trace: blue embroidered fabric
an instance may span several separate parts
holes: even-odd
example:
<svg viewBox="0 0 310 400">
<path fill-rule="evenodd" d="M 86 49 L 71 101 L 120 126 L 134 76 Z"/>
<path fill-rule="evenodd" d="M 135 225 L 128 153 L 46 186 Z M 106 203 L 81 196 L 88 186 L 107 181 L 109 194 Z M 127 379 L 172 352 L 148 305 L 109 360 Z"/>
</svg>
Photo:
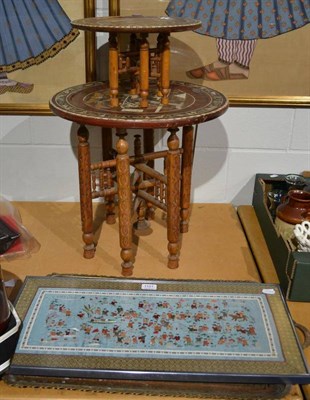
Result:
<svg viewBox="0 0 310 400">
<path fill-rule="evenodd" d="M 225 360 L 282 361 L 283 356 L 276 328 L 265 294 L 201 293 L 149 292 L 145 293 L 107 290 L 67 289 L 40 288 L 37 293 L 25 319 L 16 352 L 25 354 L 34 352 L 40 354 L 111 356 L 118 357 L 204 359 Z"/>
<path fill-rule="evenodd" d="M 203 25 L 195 32 L 217 38 L 245 40 L 263 38 L 270 38 L 293 30 L 304 26 L 309 23 L 310 17 L 310 0 L 260 0 L 256 1 L 252 0 L 247 1 L 243 0 L 171 0 L 168 5 L 166 12 L 170 17 L 188 17 L 200 20 Z"/>
</svg>

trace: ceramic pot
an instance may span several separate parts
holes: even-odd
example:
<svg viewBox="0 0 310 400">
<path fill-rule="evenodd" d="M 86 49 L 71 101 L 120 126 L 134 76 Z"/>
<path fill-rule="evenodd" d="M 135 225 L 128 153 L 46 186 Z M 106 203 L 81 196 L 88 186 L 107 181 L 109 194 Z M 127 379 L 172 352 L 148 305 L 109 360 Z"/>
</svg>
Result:
<svg viewBox="0 0 310 400">
<path fill-rule="evenodd" d="M 294 236 L 294 229 L 295 225 L 300 223 L 306 220 L 310 220 L 310 193 L 305 191 L 297 190 L 291 190 L 285 198 L 282 204 L 279 205 L 276 211 L 276 219 L 275 223 L 279 231 L 285 239 L 292 239 Z"/>
<path fill-rule="evenodd" d="M 297 190 L 291 190 L 285 198 L 284 202 L 277 207 L 276 213 L 277 217 L 286 222 L 292 224 L 298 224 L 305 220 L 310 220 L 310 193 L 305 191 Z"/>
<path fill-rule="evenodd" d="M 2 274 L 1 265 L 0 267 L 0 337 L 6 330 L 9 322 L 11 311 L 10 313 L 10 309 L 8 299 L 6 293 L 5 287 Z"/>
</svg>

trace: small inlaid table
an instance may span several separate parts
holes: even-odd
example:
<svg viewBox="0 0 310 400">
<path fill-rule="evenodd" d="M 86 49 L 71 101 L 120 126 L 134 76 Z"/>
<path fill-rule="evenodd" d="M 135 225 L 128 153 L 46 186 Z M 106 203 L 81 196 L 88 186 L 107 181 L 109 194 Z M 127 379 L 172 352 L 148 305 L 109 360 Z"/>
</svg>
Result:
<svg viewBox="0 0 310 400">
<path fill-rule="evenodd" d="M 149 78 L 157 78 L 158 94 L 161 98 L 161 104 L 168 104 L 169 98 L 168 96 L 170 88 L 170 44 L 169 37 L 170 33 L 197 29 L 201 26 L 201 22 L 197 20 L 189 18 L 179 18 L 148 16 L 118 16 L 112 17 L 101 17 L 87 18 L 73 21 L 72 25 L 78 29 L 95 32 L 109 32 L 109 78 L 111 102 L 110 103 L 113 108 L 119 106 L 119 80 L 121 75 L 128 74 L 131 82 L 130 89 L 130 94 L 140 94 L 140 106 L 144 108 L 148 107 L 149 85 Z M 118 38 L 119 33 L 125 33 L 130 34 L 130 41 L 127 50 L 121 49 Z M 157 34 L 157 44 L 154 48 L 150 48 L 148 40 L 148 35 L 152 33 Z"/>
<path fill-rule="evenodd" d="M 95 251 L 93 229 L 92 198 L 104 198 L 106 202 L 107 222 L 114 222 L 114 198 L 118 196 L 119 222 L 119 229 L 123 275 L 127 276 L 132 274 L 133 264 L 132 237 L 132 196 L 142 200 L 147 208 L 152 205 L 167 212 L 168 268 L 178 268 L 180 240 L 180 232 L 186 232 L 188 228 L 192 164 L 194 125 L 216 118 L 225 112 L 228 106 L 228 102 L 224 95 L 212 89 L 191 83 L 171 81 L 168 105 L 162 105 L 156 86 L 150 87 L 149 104 L 147 108 L 140 108 L 138 95 L 129 95 L 126 87 L 119 92 L 120 104 L 117 108 L 110 107 L 110 93 L 109 86 L 101 82 L 93 82 L 69 88 L 60 92 L 53 97 L 50 103 L 52 111 L 58 116 L 80 124 L 78 132 L 78 156 L 81 212 L 84 246 L 84 257 L 93 258 Z M 86 124 L 108 128 L 115 128 L 118 139 L 116 146 L 117 154 L 114 159 L 91 164 L 88 139 L 89 134 Z M 167 142 L 168 150 L 142 154 L 137 144 L 135 154 L 130 157 L 128 153 L 128 144 L 126 140 L 127 129 L 140 128 L 147 134 L 150 130 L 163 128 L 171 132 Z M 157 159 L 164 159 L 164 173 L 159 172 L 146 163 Z M 138 179 L 131 181 L 130 166 L 134 167 L 138 174 Z M 177 132 L 182 127 L 182 144 L 180 147 Z M 113 177 L 116 173 L 116 186 L 113 182 Z"/>
</svg>

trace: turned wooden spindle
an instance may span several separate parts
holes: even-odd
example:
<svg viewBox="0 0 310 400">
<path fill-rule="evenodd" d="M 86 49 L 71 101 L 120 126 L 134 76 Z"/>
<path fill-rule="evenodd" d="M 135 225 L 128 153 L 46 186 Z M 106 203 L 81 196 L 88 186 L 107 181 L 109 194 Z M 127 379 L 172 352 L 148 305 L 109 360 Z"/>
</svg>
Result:
<svg viewBox="0 0 310 400">
<path fill-rule="evenodd" d="M 189 226 L 191 186 L 192 167 L 193 155 L 193 142 L 194 130 L 193 126 L 184 126 L 182 134 L 182 150 L 183 148 L 182 159 L 181 174 L 182 178 L 181 183 L 181 219 L 180 230 L 182 234 L 188 232 Z"/>
<path fill-rule="evenodd" d="M 154 151 L 154 129 L 150 128 L 146 128 L 148 129 L 143 129 L 143 143 L 144 153 L 153 153 Z M 152 203 L 147 201 L 146 206 L 146 218 L 150 220 L 155 218 L 155 209 Z M 154 168 L 155 164 L 154 159 L 151 159 L 147 161 L 147 165 L 152 168 Z M 150 193 L 153 197 L 155 192 L 154 187 L 152 187 L 148 189 L 148 193 Z"/>
<path fill-rule="evenodd" d="M 167 131 L 170 131 L 170 135 L 167 142 L 168 147 L 167 162 L 167 196 L 166 200 L 167 204 L 167 227 L 168 249 L 169 253 L 168 260 L 168 267 L 172 269 L 178 268 L 179 262 L 179 236 L 180 214 L 180 157 L 179 140 L 177 134 L 178 128 L 172 128 Z"/>
<path fill-rule="evenodd" d="M 140 98 L 141 96 L 140 106 L 143 108 L 147 108 L 148 106 L 149 82 L 149 44 L 147 39 L 148 35 L 147 33 L 142 33 L 141 35 L 140 52 Z"/>
<path fill-rule="evenodd" d="M 89 259 L 94 257 L 95 249 L 93 230 L 93 214 L 91 190 L 91 173 L 90 152 L 88 138 L 89 140 L 89 133 L 87 129 L 84 125 L 81 125 L 78 130 L 77 134 L 78 138 L 78 157 L 79 175 L 80 197 L 80 203 L 83 238 L 85 244 L 84 249 L 84 257 Z"/>
<path fill-rule="evenodd" d="M 118 89 L 119 85 L 118 80 L 119 75 L 118 72 L 118 48 L 117 35 L 114 33 L 110 33 L 109 38 L 109 76 L 110 92 L 111 100 L 110 98 L 110 103 L 112 107 L 118 107 L 119 103 L 118 94 Z"/>
<path fill-rule="evenodd" d="M 162 80 L 161 76 L 162 70 L 162 57 L 163 45 L 163 41 L 164 37 L 162 33 L 159 33 L 157 37 L 157 46 L 158 62 L 157 66 L 158 70 L 157 83 L 157 94 L 160 98 L 161 97 L 163 96 L 162 91 Z"/>
<path fill-rule="evenodd" d="M 131 33 L 130 38 L 129 47 L 130 45 L 130 53 L 133 55 L 129 57 L 130 59 L 130 67 L 137 67 L 137 58 L 136 54 L 139 53 L 139 40 L 137 37 L 136 33 Z M 138 80 L 137 73 L 135 70 L 132 72 L 130 72 L 130 91 L 129 93 L 133 95 L 138 94 Z"/>
<path fill-rule="evenodd" d="M 117 154 L 116 159 L 116 165 L 118 189 L 119 207 L 119 236 L 121 251 L 120 255 L 123 261 L 122 264 L 122 273 L 124 276 L 128 276 L 132 275 L 133 265 L 132 238 L 131 213 L 131 205 L 132 201 L 131 197 L 130 176 L 130 168 L 128 150 L 128 143 L 126 140 L 127 133 L 125 129 L 118 129 L 116 134 L 119 138 L 116 145 Z"/>
<path fill-rule="evenodd" d="M 147 220 L 146 219 L 146 201 L 143 199 L 139 199 L 139 201 L 137 209 L 137 220 L 134 224 L 134 228 L 138 231 L 145 230 L 149 228 L 149 224 Z M 134 151 L 135 157 L 139 158 L 142 154 L 142 148 L 141 135 L 138 134 L 133 137 L 135 137 L 134 144 Z M 139 175 L 139 177 L 135 183 L 137 186 L 143 181 L 144 177 L 144 175 L 142 171 L 136 170 L 136 173 L 140 174 Z"/>
<path fill-rule="evenodd" d="M 107 224 L 113 224 L 116 222 L 115 207 L 115 195 L 113 194 L 105 196 L 106 217 L 106 220 Z M 113 188 L 114 186 L 113 174 L 112 173 L 111 168 L 107 168 L 106 175 L 106 188 L 109 189 Z"/>
<path fill-rule="evenodd" d="M 169 34 L 165 33 L 162 38 L 161 47 L 161 88 L 162 96 L 161 103 L 165 105 L 169 104 L 169 99 L 168 99 L 170 88 L 170 47 Z"/>
</svg>

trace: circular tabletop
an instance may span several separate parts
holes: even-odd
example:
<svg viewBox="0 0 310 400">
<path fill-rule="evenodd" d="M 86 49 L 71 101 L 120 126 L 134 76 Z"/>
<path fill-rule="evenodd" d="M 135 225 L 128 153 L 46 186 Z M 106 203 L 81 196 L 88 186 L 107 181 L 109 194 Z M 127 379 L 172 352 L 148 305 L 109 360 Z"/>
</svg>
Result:
<svg viewBox="0 0 310 400">
<path fill-rule="evenodd" d="M 108 84 L 101 82 L 92 82 L 68 88 L 56 94 L 50 101 L 51 110 L 58 116 L 80 124 L 100 126 L 108 128 L 174 128 L 201 123 L 216 118 L 224 113 L 228 107 L 228 101 L 224 95 L 213 89 L 187 82 L 171 81 L 168 105 L 161 105 L 161 97 L 157 97 L 157 86 L 151 84 L 147 108 L 140 108 L 140 96 L 128 94 L 128 88 L 120 88 L 119 97 L 119 107 L 112 108 L 110 104 L 110 94 Z"/>
<path fill-rule="evenodd" d="M 71 23 L 73 27 L 83 30 L 102 32 L 138 32 L 140 33 L 145 32 L 149 33 L 172 32 L 177 32 L 197 29 L 201 26 L 201 22 L 197 20 L 189 18 L 182 18 L 162 16 L 140 16 L 119 16 L 97 17 L 86 18 L 73 21 Z"/>
</svg>

